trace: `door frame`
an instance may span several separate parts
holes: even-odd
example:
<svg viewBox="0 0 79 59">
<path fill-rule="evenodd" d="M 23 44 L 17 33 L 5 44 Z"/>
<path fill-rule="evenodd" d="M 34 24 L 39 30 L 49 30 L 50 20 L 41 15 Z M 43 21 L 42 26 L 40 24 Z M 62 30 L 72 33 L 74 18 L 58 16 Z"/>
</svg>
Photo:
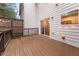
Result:
<svg viewBox="0 0 79 59">
<path fill-rule="evenodd" d="M 40 32 L 41 34 L 46 36 L 50 36 L 50 18 L 44 18 L 44 20 L 43 20 L 39 21 L 42 22 L 43 21 L 43 23 L 45 19 L 49 19 L 48 20 L 49 24 L 49 35 L 46 35 L 45 32 L 45 23 L 44 26 L 44 34 L 42 34 L 42 29 Z M 42 25 L 43 24 L 41 24 L 41 25 Z M 42 27 L 41 26 L 41 28 L 42 28 Z"/>
</svg>

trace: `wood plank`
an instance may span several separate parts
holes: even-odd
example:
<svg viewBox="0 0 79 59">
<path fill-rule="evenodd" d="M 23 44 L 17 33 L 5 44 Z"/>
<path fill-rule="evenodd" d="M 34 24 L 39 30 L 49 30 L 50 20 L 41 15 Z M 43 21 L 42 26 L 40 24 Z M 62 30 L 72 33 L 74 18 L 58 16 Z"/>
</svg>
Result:
<svg viewBox="0 0 79 59">
<path fill-rule="evenodd" d="M 7 56 L 64 56 L 62 55 L 66 56 L 77 55 L 79 56 L 79 48 L 74 47 L 66 44 L 64 43 L 59 42 L 44 36 L 40 35 L 32 35 L 34 36 L 23 37 L 17 38 L 12 40 L 8 45 L 6 49 L 2 55 Z"/>
</svg>

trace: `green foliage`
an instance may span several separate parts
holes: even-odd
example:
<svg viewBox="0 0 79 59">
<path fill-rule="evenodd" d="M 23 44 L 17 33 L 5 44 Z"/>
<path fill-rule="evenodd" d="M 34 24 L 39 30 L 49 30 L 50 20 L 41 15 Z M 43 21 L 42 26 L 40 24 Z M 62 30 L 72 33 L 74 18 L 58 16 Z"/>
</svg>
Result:
<svg viewBox="0 0 79 59">
<path fill-rule="evenodd" d="M 13 9 L 9 7 L 7 7 L 7 5 L 3 3 L 0 3 L 0 16 L 5 17 L 12 18 L 16 18 L 15 14 L 14 9 Z"/>
<path fill-rule="evenodd" d="M 3 3 L 0 3 L 0 9 L 3 10 L 6 6 L 7 8 L 7 5 Z"/>
</svg>

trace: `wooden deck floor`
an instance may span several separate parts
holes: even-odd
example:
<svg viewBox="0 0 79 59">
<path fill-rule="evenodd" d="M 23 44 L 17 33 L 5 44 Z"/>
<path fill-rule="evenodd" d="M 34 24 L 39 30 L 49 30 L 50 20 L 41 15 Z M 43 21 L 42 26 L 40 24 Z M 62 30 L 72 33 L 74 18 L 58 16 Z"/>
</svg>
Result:
<svg viewBox="0 0 79 59">
<path fill-rule="evenodd" d="M 6 49 L 3 54 L 3 56 L 60 56 L 61 55 L 63 56 L 66 55 L 64 56 L 68 55 L 66 56 L 71 55 L 79 55 L 79 48 L 76 48 L 72 46 L 66 44 L 53 40 L 52 40 L 49 38 L 44 36 L 34 35 L 36 36 L 23 37 L 16 39 L 11 40 L 11 41 L 8 45 Z"/>
</svg>

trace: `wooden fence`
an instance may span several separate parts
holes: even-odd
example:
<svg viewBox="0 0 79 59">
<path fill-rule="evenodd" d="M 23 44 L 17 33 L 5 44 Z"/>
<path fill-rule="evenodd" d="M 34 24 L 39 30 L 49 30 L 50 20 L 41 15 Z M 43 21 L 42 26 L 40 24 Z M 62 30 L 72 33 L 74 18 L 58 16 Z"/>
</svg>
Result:
<svg viewBox="0 0 79 59">
<path fill-rule="evenodd" d="M 0 29 L 11 29 L 12 31 L 12 36 L 24 35 L 23 34 L 23 20 L 15 19 L 2 18 L 0 18 Z"/>
</svg>

